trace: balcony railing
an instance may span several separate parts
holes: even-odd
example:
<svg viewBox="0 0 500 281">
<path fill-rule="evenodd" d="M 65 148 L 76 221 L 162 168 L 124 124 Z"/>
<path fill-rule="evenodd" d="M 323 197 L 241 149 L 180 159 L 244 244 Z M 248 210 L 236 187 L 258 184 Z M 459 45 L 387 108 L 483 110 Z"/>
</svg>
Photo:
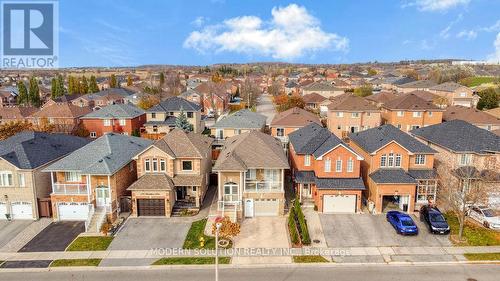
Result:
<svg viewBox="0 0 500 281">
<path fill-rule="evenodd" d="M 276 138 L 278 138 L 281 142 L 288 143 L 289 141 L 289 140 L 288 136 L 276 136 Z"/>
<path fill-rule="evenodd" d="M 247 179 L 245 188 L 245 192 L 277 192 L 281 191 L 281 181 L 248 181 Z"/>
<path fill-rule="evenodd" d="M 226 201 L 231 202 L 235 202 L 239 200 L 239 195 L 235 194 L 226 194 L 224 195 L 223 196 L 223 200 Z"/>
<path fill-rule="evenodd" d="M 72 184 L 68 184 L 54 183 L 53 186 L 53 194 L 66 195 L 85 195 L 88 193 L 87 190 L 87 185 L 85 184 L 80 183 Z"/>
</svg>

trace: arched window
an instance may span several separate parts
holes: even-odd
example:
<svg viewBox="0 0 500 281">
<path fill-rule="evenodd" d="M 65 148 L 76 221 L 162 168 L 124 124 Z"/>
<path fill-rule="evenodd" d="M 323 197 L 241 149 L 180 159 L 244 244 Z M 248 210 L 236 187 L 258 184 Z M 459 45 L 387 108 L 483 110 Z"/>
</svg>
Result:
<svg viewBox="0 0 500 281">
<path fill-rule="evenodd" d="M 237 184 L 233 182 L 228 182 L 224 184 L 224 201 L 237 201 L 239 200 L 238 191 L 238 184 Z"/>
</svg>

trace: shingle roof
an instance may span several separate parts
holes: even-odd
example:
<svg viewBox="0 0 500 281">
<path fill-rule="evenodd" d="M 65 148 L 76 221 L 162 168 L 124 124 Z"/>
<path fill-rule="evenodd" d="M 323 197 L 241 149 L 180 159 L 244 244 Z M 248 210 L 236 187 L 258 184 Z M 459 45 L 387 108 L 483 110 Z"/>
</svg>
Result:
<svg viewBox="0 0 500 281">
<path fill-rule="evenodd" d="M 125 165 L 130 162 L 132 158 L 151 144 L 151 140 L 135 137 L 112 133 L 108 133 L 50 165 L 44 171 L 76 171 L 85 174 L 112 175 Z"/>
<path fill-rule="evenodd" d="M 81 117 L 93 111 L 88 107 L 81 107 L 74 105 L 70 103 L 56 103 L 42 107 L 39 111 L 32 114 L 32 117 L 60 118 L 74 118 Z"/>
<path fill-rule="evenodd" d="M 465 121 L 457 119 L 439 124 L 429 126 L 413 130 L 410 133 L 432 143 L 446 148 L 455 152 L 473 152 L 477 153 L 494 152 L 500 152 L 500 137 L 492 132 L 479 128 Z"/>
<path fill-rule="evenodd" d="M 307 125 L 310 123 L 314 123 L 321 124 L 319 117 L 315 114 L 306 110 L 296 107 L 295 107 L 279 113 L 275 115 L 270 125 L 272 127 L 282 126 L 285 127 L 302 127 Z"/>
<path fill-rule="evenodd" d="M 379 169 L 374 172 L 369 175 L 369 176 L 375 183 L 382 184 L 395 184 L 400 183 L 405 184 L 416 184 L 417 182 L 415 179 L 408 174 L 402 169 Z"/>
<path fill-rule="evenodd" d="M 326 100 L 327 98 L 319 94 L 314 92 L 314 93 L 307 94 L 302 97 L 305 103 L 320 103 Z"/>
<path fill-rule="evenodd" d="M 435 179 L 436 177 L 436 171 L 433 169 L 409 169 L 407 173 L 415 179 Z"/>
<path fill-rule="evenodd" d="M 346 93 L 346 94 L 340 96 L 333 100 L 331 104 L 328 105 L 328 109 L 332 111 L 355 111 L 359 112 L 372 111 L 378 111 L 377 107 L 365 99 L 365 98 Z"/>
<path fill-rule="evenodd" d="M 410 93 L 403 95 L 389 101 L 384 104 L 383 107 L 392 110 L 411 110 L 415 111 L 428 110 L 439 111 L 441 109 L 434 105 L 431 101 L 427 101 L 424 99 L 413 93 Z"/>
<path fill-rule="evenodd" d="M 453 92 L 460 88 L 464 87 L 466 87 L 455 82 L 447 82 L 437 85 L 434 86 L 428 89 L 439 91 Z"/>
<path fill-rule="evenodd" d="M 173 190 L 174 186 L 172 179 L 164 173 L 146 173 L 128 187 L 127 190 L 131 191 L 134 190 Z"/>
<path fill-rule="evenodd" d="M 343 91 L 343 89 L 335 87 L 332 83 L 321 81 L 317 81 L 319 82 L 315 82 L 303 87 L 303 90 L 312 91 Z"/>
<path fill-rule="evenodd" d="M 414 138 L 398 129 L 392 125 L 388 124 L 356 133 L 349 134 L 349 138 L 360 146 L 361 148 L 370 153 L 374 152 L 394 141 L 396 142 L 412 153 L 436 153 L 436 151 Z"/>
<path fill-rule="evenodd" d="M 428 102 L 434 103 L 435 100 L 440 97 L 441 96 L 439 96 L 428 91 L 420 90 L 415 90 L 408 93 L 409 94 L 413 94 L 419 97 Z"/>
<path fill-rule="evenodd" d="M 202 184 L 203 176 L 201 175 L 175 175 L 173 179 L 172 179 L 175 186 L 201 186 Z"/>
<path fill-rule="evenodd" d="M 178 128 L 171 131 L 164 136 L 160 139 L 155 141 L 152 145 L 160 149 L 169 155 L 174 158 L 185 157 L 189 157 L 202 158 L 207 157 L 207 155 L 210 151 L 213 139 L 204 135 L 191 132 L 186 132 Z"/>
<path fill-rule="evenodd" d="M 7 106 L 5 107 L 0 107 L 0 120 L 5 119 L 17 119 L 24 120 L 24 118 L 29 117 L 38 110 L 36 107 L 13 106 Z"/>
<path fill-rule="evenodd" d="M 472 124 L 486 125 L 487 124 L 496 125 L 500 125 L 500 118 L 497 118 L 483 111 L 474 108 L 459 106 L 448 106 L 443 114 L 443 120 L 448 121 L 458 119 L 466 121 Z"/>
<path fill-rule="evenodd" d="M 59 158 L 73 151 L 82 147 L 90 142 L 89 140 L 83 138 L 62 134 L 52 134 L 40 132 L 24 131 L 0 142 L 0 157 L 12 164 L 21 169 L 33 169 Z"/>
<path fill-rule="evenodd" d="M 366 189 L 363 181 L 361 178 L 316 178 L 315 183 L 316 187 L 319 189 L 332 189 L 353 190 L 353 189 L 360 190 L 364 190 Z"/>
<path fill-rule="evenodd" d="M 111 119 L 109 118 L 118 119 L 132 119 L 145 114 L 145 111 L 131 104 L 113 104 L 104 107 L 98 110 L 92 112 L 80 118 L 83 119 Z"/>
<path fill-rule="evenodd" d="M 316 177 L 314 171 L 296 171 L 294 174 L 295 177 L 294 180 L 297 183 L 314 183 L 316 179 Z"/>
<path fill-rule="evenodd" d="M 201 111 L 201 106 L 197 104 L 182 98 L 178 97 L 172 97 L 165 100 L 164 100 L 157 105 L 147 110 L 147 112 L 159 112 L 180 111 L 182 107 L 183 111 Z"/>
<path fill-rule="evenodd" d="M 383 78 L 383 83 L 388 84 L 396 85 L 400 85 L 416 81 L 415 79 L 408 77 L 388 77 L 384 79 Z"/>
<path fill-rule="evenodd" d="M 382 92 L 368 96 L 365 99 L 369 100 L 374 102 L 383 104 L 399 96 L 398 94 L 392 92 L 382 91 Z"/>
<path fill-rule="evenodd" d="M 401 84 L 397 87 L 404 88 L 430 88 L 437 85 L 438 84 L 431 80 L 419 80 L 415 81 L 403 84 Z"/>
<path fill-rule="evenodd" d="M 289 169 L 288 161 L 281 144 L 279 140 L 269 135 L 253 129 L 252 131 L 235 136 L 227 139 L 223 148 L 212 170 L 227 170 L 244 171 L 251 168 L 264 168 L 285 169 Z"/>
<path fill-rule="evenodd" d="M 267 117 L 261 114 L 257 113 L 251 111 L 246 109 L 243 109 L 228 115 L 224 117 L 220 120 L 215 123 L 212 127 L 215 128 L 229 128 L 250 129 L 261 129 L 266 125 L 266 121 Z"/>
</svg>

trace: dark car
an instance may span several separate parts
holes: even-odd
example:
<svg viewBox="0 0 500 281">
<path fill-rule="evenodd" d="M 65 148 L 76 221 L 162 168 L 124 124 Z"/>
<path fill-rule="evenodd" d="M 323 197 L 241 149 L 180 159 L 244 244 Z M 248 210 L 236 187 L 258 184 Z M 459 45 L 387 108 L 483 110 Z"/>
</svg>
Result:
<svg viewBox="0 0 500 281">
<path fill-rule="evenodd" d="M 388 222 L 392 223 L 391 224 L 395 229 L 397 233 L 404 235 L 417 235 L 418 233 L 418 228 L 411 217 L 411 216 L 403 212 L 397 211 L 388 211 L 386 217 Z"/>
<path fill-rule="evenodd" d="M 450 228 L 446 220 L 442 214 L 437 207 L 433 207 L 428 205 L 423 205 L 420 210 L 420 218 L 428 227 L 431 233 L 442 234 L 449 234 Z"/>
</svg>

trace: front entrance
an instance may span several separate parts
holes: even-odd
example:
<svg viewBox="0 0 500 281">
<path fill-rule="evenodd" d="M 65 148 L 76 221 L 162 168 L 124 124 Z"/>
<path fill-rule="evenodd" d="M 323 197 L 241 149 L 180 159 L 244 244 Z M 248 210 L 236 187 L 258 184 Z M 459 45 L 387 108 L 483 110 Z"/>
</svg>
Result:
<svg viewBox="0 0 500 281">
<path fill-rule="evenodd" d="M 303 184 L 303 190 L 302 197 L 305 198 L 312 198 L 312 189 L 310 184 Z"/>
<path fill-rule="evenodd" d="M 187 192 L 187 190 L 185 186 L 179 186 L 181 187 L 176 187 L 176 200 L 184 200 L 186 196 Z"/>
<path fill-rule="evenodd" d="M 105 207 L 110 205 L 111 201 L 109 188 L 107 187 L 102 186 L 96 188 L 96 206 L 99 207 Z"/>
<path fill-rule="evenodd" d="M 254 203 L 253 199 L 245 199 L 245 217 L 254 217 Z"/>
</svg>

